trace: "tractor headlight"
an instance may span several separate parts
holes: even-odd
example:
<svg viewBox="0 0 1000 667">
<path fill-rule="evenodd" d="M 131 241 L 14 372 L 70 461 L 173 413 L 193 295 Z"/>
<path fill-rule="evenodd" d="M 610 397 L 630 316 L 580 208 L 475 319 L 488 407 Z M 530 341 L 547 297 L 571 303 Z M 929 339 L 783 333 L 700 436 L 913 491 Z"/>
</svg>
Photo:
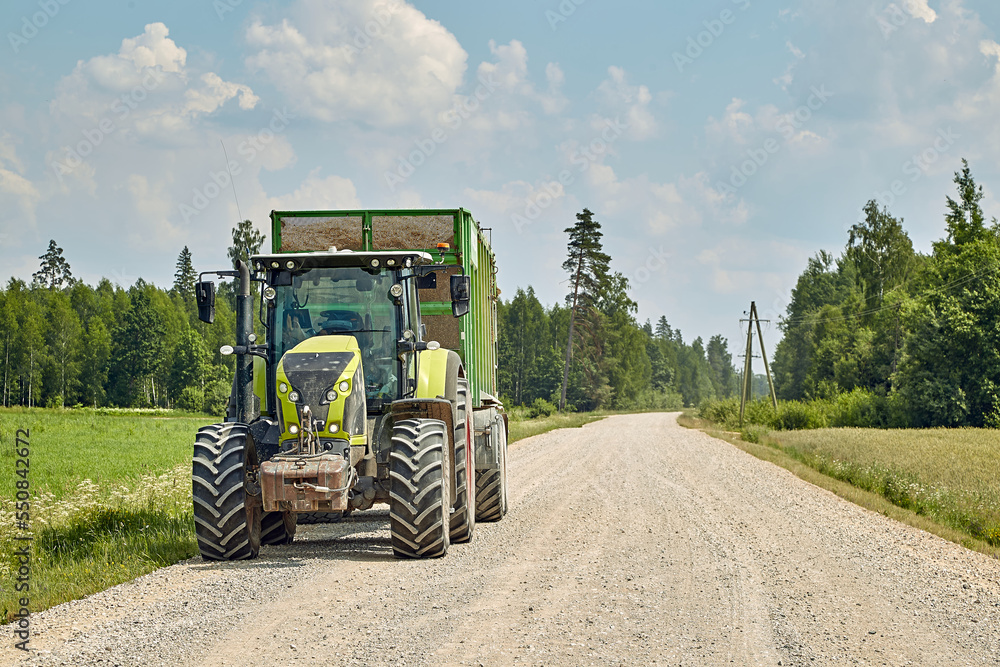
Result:
<svg viewBox="0 0 1000 667">
<path fill-rule="evenodd" d="M 288 429 L 290 434 L 294 435 L 298 434 L 299 430 L 299 429 L 298 425 L 294 424 L 290 424 Z"/>
<path fill-rule="evenodd" d="M 278 386 L 278 391 L 283 394 L 287 392 L 288 390 L 288 386 L 285 382 L 281 382 Z"/>
<path fill-rule="evenodd" d="M 332 389 L 327 391 L 325 396 L 327 401 L 330 403 L 334 403 L 337 400 L 338 396 L 337 392 Z"/>
<path fill-rule="evenodd" d="M 298 403 L 300 399 L 300 394 L 296 391 L 292 390 L 288 395 L 288 400 L 294 403 Z"/>
<path fill-rule="evenodd" d="M 350 388 L 350 383 L 346 380 L 342 380 L 339 384 L 338 388 L 341 393 L 347 393 Z"/>
<path fill-rule="evenodd" d="M 339 430 L 339 423 L 335 421 L 330 421 L 327 426 L 327 431 L 330 433 L 337 433 Z"/>
</svg>

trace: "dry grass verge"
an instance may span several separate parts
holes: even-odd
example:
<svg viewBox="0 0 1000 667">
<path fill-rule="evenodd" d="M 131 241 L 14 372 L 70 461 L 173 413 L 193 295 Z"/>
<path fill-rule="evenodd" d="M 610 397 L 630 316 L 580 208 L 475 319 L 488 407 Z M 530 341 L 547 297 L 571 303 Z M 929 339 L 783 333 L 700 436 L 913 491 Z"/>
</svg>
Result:
<svg viewBox="0 0 1000 667">
<path fill-rule="evenodd" d="M 746 442 L 739 433 L 723 431 L 709 422 L 685 413 L 679 419 L 680 424 L 726 441 L 756 457 L 783 467 L 804 480 L 832 492 L 849 501 L 981 553 L 1000 559 L 1000 486 L 995 461 L 1000 449 L 996 432 L 976 429 L 948 430 L 939 429 L 927 430 L 827 429 L 800 431 L 754 433 L 760 443 Z"/>
</svg>

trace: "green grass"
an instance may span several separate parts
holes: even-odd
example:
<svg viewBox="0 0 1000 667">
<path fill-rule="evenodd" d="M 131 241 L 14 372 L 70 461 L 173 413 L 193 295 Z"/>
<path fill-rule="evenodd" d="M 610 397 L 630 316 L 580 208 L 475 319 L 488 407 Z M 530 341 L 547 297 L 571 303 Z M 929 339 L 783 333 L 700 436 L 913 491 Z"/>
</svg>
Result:
<svg viewBox="0 0 1000 667">
<path fill-rule="evenodd" d="M 198 428 L 212 419 L 165 413 L 141 414 L 118 411 L 44 410 L 0 409 L 0 618 L 9 620 L 15 609 L 14 581 L 17 564 L 13 554 L 19 529 L 15 515 L 16 481 L 23 479 L 15 474 L 15 432 L 20 428 L 30 430 L 31 527 L 34 540 L 29 594 L 32 612 L 97 592 L 196 554 L 191 505 L 190 467 L 191 443 Z"/>
<path fill-rule="evenodd" d="M 515 412 L 509 418 L 509 442 L 513 442 L 561 428 L 577 428 L 604 418 L 608 413 L 558 413 L 547 416 L 530 419 L 521 417 Z"/>
<path fill-rule="evenodd" d="M 800 431 L 768 431 L 762 428 L 740 433 L 714 430 L 718 426 L 686 415 L 681 420 L 682 425 L 705 430 L 710 434 L 725 439 L 757 457 L 778 464 L 810 482 L 826 488 L 851 501 L 989 555 L 1000 556 L 1000 474 L 995 463 L 1000 455 L 1000 433 L 987 429 L 964 429 L 894 430 L 847 428 Z"/>
</svg>

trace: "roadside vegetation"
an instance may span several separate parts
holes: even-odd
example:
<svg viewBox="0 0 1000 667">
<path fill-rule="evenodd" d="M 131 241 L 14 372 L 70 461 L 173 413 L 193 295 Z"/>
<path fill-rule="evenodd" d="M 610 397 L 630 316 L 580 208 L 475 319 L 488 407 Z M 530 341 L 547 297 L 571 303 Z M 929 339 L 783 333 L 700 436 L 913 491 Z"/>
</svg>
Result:
<svg viewBox="0 0 1000 667">
<path fill-rule="evenodd" d="M 19 596 L 14 587 L 18 563 L 14 556 L 16 535 L 23 535 L 16 520 L 14 502 L 15 431 L 22 428 L 30 431 L 29 479 L 31 486 L 30 528 L 33 539 L 29 597 L 32 612 L 89 595 L 197 554 L 193 528 L 190 473 L 191 442 L 196 429 L 210 420 L 205 417 L 178 416 L 165 413 L 139 414 L 86 410 L 0 409 L 0 526 L 0 622 L 10 621 Z"/>
<path fill-rule="evenodd" d="M 848 423 L 857 415 L 836 401 L 811 403 L 780 402 L 776 411 L 768 400 L 748 404 L 743 427 L 739 426 L 737 402 L 707 402 L 697 416 L 687 413 L 680 422 L 727 440 L 759 458 L 781 465 L 807 481 L 828 489 L 849 500 L 981 552 L 1000 557 L 1000 475 L 995 464 L 1000 456 L 1000 439 L 995 429 L 977 428 L 894 429 L 853 427 Z"/>
</svg>

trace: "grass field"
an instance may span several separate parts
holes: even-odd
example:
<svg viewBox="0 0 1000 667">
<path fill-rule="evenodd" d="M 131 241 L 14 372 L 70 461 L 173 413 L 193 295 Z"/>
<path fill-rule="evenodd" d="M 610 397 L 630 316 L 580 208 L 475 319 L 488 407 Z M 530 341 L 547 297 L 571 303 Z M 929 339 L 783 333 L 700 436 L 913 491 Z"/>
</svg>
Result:
<svg viewBox="0 0 1000 667">
<path fill-rule="evenodd" d="M 94 593 L 191 556 L 197 552 L 192 525 L 190 467 L 191 443 L 199 426 L 212 421 L 207 417 L 107 414 L 84 411 L 27 410 L 0 410 L 0 555 L 0 620 L 9 619 L 16 609 L 14 602 L 25 593 L 15 593 L 14 584 L 18 565 L 14 555 L 17 534 L 22 535 L 15 512 L 16 483 L 24 479 L 15 473 L 16 457 L 15 434 L 19 428 L 28 430 L 30 447 L 28 478 L 31 492 L 30 523 L 33 542 L 29 597 L 32 612 Z"/>
<path fill-rule="evenodd" d="M 15 592 L 18 563 L 13 553 L 20 545 L 15 503 L 17 487 L 15 432 L 28 429 L 30 447 L 28 479 L 31 493 L 30 522 L 34 550 L 30 576 L 31 612 L 89 595 L 198 554 L 192 518 L 190 463 L 194 435 L 200 426 L 215 421 L 208 417 L 162 413 L 141 414 L 113 411 L 0 409 L 0 622 L 10 620 L 23 593 Z M 510 442 L 558 428 L 578 427 L 602 417 L 594 414 L 570 414 L 528 419 L 517 413 L 510 420 Z"/>
<path fill-rule="evenodd" d="M 1000 458 L 1000 432 L 989 429 L 906 429 L 894 430 L 846 428 L 795 431 L 753 431 L 750 443 L 735 433 L 714 432 L 751 453 L 788 468 L 804 479 L 829 489 L 848 499 L 969 547 L 995 556 L 1000 555 Z M 705 428 L 712 433 L 712 425 L 687 418 L 685 425 Z"/>
</svg>

